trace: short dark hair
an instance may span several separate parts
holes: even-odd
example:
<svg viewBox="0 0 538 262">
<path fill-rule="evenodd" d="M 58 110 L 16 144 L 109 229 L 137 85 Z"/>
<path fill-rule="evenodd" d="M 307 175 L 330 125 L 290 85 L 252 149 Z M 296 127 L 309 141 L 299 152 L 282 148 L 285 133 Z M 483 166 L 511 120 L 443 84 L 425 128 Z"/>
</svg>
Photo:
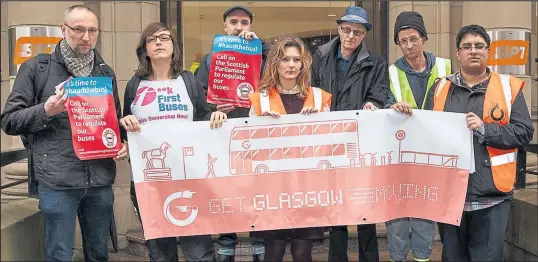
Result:
<svg viewBox="0 0 538 262">
<path fill-rule="evenodd" d="M 474 35 L 478 35 L 482 37 L 485 41 L 488 48 L 489 47 L 491 43 L 491 39 L 484 28 L 480 25 L 472 24 L 473 25 L 468 25 L 461 28 L 457 35 L 456 40 L 456 47 L 459 48 L 462 40 L 466 35 L 470 34 Z"/>
<path fill-rule="evenodd" d="M 64 22 L 66 21 L 69 15 L 73 10 L 78 9 L 85 10 L 92 13 L 93 14 L 97 17 L 96 13 L 90 8 L 88 6 L 84 5 L 75 5 L 71 6 L 64 11 Z"/>
<path fill-rule="evenodd" d="M 150 59 L 147 53 L 146 44 L 146 38 L 152 35 L 157 32 L 164 31 L 171 31 L 169 27 L 165 24 L 157 22 L 153 22 L 146 27 L 141 34 L 140 38 L 139 43 L 136 49 L 136 53 L 139 61 L 139 65 L 135 73 L 138 77 L 148 77 L 152 76 L 154 72 L 152 68 Z M 174 77 L 182 71 L 180 64 L 180 50 L 175 36 L 171 33 L 171 38 L 173 46 L 173 52 L 169 76 Z"/>
</svg>

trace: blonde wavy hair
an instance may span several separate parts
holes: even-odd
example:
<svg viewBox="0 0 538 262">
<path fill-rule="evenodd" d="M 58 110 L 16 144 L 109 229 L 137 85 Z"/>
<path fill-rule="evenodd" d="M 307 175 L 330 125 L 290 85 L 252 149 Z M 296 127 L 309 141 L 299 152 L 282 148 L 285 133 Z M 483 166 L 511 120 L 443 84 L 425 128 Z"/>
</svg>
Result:
<svg viewBox="0 0 538 262">
<path fill-rule="evenodd" d="M 307 89 L 310 85 L 311 79 L 311 70 L 312 58 L 304 43 L 300 38 L 293 36 L 287 36 L 280 39 L 277 43 L 272 45 L 267 56 L 266 64 L 259 87 L 258 91 L 268 93 L 273 89 L 277 90 L 276 88 L 280 85 L 280 81 L 278 73 L 278 64 L 283 58 L 285 54 L 285 49 L 289 47 L 295 47 L 299 49 L 301 65 L 300 71 L 296 79 L 296 84 L 300 89 L 299 97 L 306 98 L 307 94 Z"/>
</svg>

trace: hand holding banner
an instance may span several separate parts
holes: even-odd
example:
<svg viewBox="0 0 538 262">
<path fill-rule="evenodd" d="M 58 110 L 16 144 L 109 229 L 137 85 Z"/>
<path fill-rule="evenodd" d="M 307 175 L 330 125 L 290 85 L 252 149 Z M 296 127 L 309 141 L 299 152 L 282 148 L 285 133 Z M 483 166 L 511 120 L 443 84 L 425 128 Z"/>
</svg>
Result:
<svg viewBox="0 0 538 262">
<path fill-rule="evenodd" d="M 66 105 L 71 125 L 73 145 L 78 158 L 84 160 L 115 157 L 121 148 L 121 140 L 119 136 L 119 129 L 112 89 L 112 77 L 84 77 L 82 78 L 74 78 L 64 84 L 62 89 L 68 94 L 67 105 Z M 61 92 L 60 86 L 56 92 Z"/>
<path fill-rule="evenodd" d="M 211 59 L 208 84 L 208 91 L 207 102 L 213 104 L 217 104 L 230 103 L 236 107 L 250 107 L 250 103 L 248 95 L 256 90 L 258 85 L 261 67 L 262 44 L 260 39 L 247 40 L 238 36 L 216 35 L 214 41 Z"/>
</svg>

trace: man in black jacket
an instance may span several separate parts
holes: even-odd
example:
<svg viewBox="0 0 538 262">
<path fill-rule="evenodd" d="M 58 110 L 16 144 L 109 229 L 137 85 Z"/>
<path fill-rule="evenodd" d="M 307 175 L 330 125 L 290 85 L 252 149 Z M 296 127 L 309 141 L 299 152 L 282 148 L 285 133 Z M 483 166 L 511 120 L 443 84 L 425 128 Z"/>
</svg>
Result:
<svg viewBox="0 0 538 262">
<path fill-rule="evenodd" d="M 70 122 L 65 107 L 66 96 L 61 93 L 55 94 L 55 86 L 62 84 L 70 77 L 106 76 L 113 77 L 113 93 L 117 117 L 121 117 L 121 108 L 114 71 L 103 60 L 94 48 L 98 37 L 98 21 L 95 13 L 85 6 L 78 5 L 67 8 L 61 28 L 64 37 L 56 46 L 55 50 L 45 62 L 37 62 L 37 58 L 30 59 L 21 65 L 12 90 L 1 116 L 1 127 L 7 135 L 31 135 L 30 143 L 34 173 L 37 183 L 40 209 L 44 220 L 46 261 L 71 261 L 75 230 L 75 219 L 78 214 L 82 233 L 85 261 L 108 261 L 108 239 L 111 216 L 113 209 L 114 196 L 111 186 L 114 182 L 116 174 L 116 165 L 114 159 L 102 159 L 83 161 L 79 160 L 74 152 Z M 40 83 L 44 84 L 40 97 L 36 92 Z M 37 76 L 44 73 L 47 68 L 49 74 L 38 80 Z"/>
<path fill-rule="evenodd" d="M 333 94 L 331 111 L 359 110 L 375 110 L 379 108 L 383 108 L 387 98 L 388 82 L 387 62 L 381 57 L 367 50 L 366 44 L 362 41 L 372 26 L 367 20 L 366 11 L 360 7 L 351 6 L 346 9 L 344 16 L 337 21 L 339 36 L 330 42 L 318 48 L 313 58 L 312 71 L 312 86 L 319 87 Z M 358 226 L 359 242 L 359 261 L 379 261 L 377 241 L 375 224 Z M 346 226 L 337 226 L 331 228 L 329 251 L 329 261 L 348 261 L 347 251 L 348 243 L 348 231 Z"/>
<path fill-rule="evenodd" d="M 442 261 L 502 261 L 503 257 L 504 238 L 508 223 L 516 173 L 516 150 L 531 141 L 534 130 L 522 90 L 525 82 L 515 77 L 491 71 L 486 64 L 489 55 L 491 42 L 490 36 L 481 25 L 466 25 L 456 35 L 457 57 L 460 63 L 460 70 L 440 80 L 429 90 L 424 109 L 429 110 L 460 113 L 465 113 L 468 127 L 473 130 L 473 141 L 475 172 L 469 175 L 466 198 L 459 226 L 437 223 L 443 246 Z"/>
<path fill-rule="evenodd" d="M 226 10 L 223 15 L 223 27 L 227 35 L 233 35 L 242 37 L 248 40 L 259 37 L 251 31 L 252 27 L 253 15 L 249 9 L 243 6 L 233 6 Z M 221 234 L 217 241 L 219 245 L 217 259 L 217 261 L 234 261 L 235 253 L 235 247 L 237 243 L 237 236 L 234 232 L 229 234 Z M 200 65 L 196 71 L 195 75 L 197 79 L 201 84 L 205 91 L 205 95 L 207 95 L 209 76 L 210 61 L 212 54 L 211 51 L 200 60 Z M 250 108 L 236 108 L 231 104 L 218 104 L 216 107 L 212 106 L 212 110 L 217 110 L 226 113 L 229 118 L 249 117 Z M 257 237 L 253 237 L 252 241 L 253 251 L 253 261 L 263 261 L 265 252 L 263 240 Z M 270 45 L 262 41 L 262 66 L 260 72 L 260 77 L 263 73 L 263 70 L 266 58 Z"/>
<path fill-rule="evenodd" d="M 242 37 L 248 40 L 259 37 L 250 29 L 252 29 L 253 15 L 249 9 L 243 6 L 233 6 L 224 12 L 223 17 L 224 23 L 223 21 L 224 30 L 227 35 L 233 35 Z M 207 95 L 210 65 L 212 53 L 210 52 L 203 57 L 200 62 L 200 65 L 195 73 L 196 78 L 202 85 L 205 90 Z M 216 110 L 221 111 L 228 114 L 228 118 L 248 117 L 249 115 L 250 108 L 236 108 L 231 104 L 220 104 L 216 106 Z M 262 42 L 262 66 L 260 72 L 260 78 L 263 73 L 264 66 L 267 55 L 271 45 L 263 41 Z"/>
</svg>

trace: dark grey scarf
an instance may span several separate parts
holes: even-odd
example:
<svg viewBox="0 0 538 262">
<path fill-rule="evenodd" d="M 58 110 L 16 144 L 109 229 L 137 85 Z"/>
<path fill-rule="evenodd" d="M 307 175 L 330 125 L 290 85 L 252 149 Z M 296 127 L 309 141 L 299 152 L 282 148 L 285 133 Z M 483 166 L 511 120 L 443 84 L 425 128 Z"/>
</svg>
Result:
<svg viewBox="0 0 538 262">
<path fill-rule="evenodd" d="M 60 41 L 60 51 L 69 72 L 76 77 L 86 77 L 90 75 L 93 69 L 94 63 L 94 59 L 95 55 L 93 49 L 86 54 L 78 57 L 76 57 L 75 53 L 65 40 Z"/>
</svg>

